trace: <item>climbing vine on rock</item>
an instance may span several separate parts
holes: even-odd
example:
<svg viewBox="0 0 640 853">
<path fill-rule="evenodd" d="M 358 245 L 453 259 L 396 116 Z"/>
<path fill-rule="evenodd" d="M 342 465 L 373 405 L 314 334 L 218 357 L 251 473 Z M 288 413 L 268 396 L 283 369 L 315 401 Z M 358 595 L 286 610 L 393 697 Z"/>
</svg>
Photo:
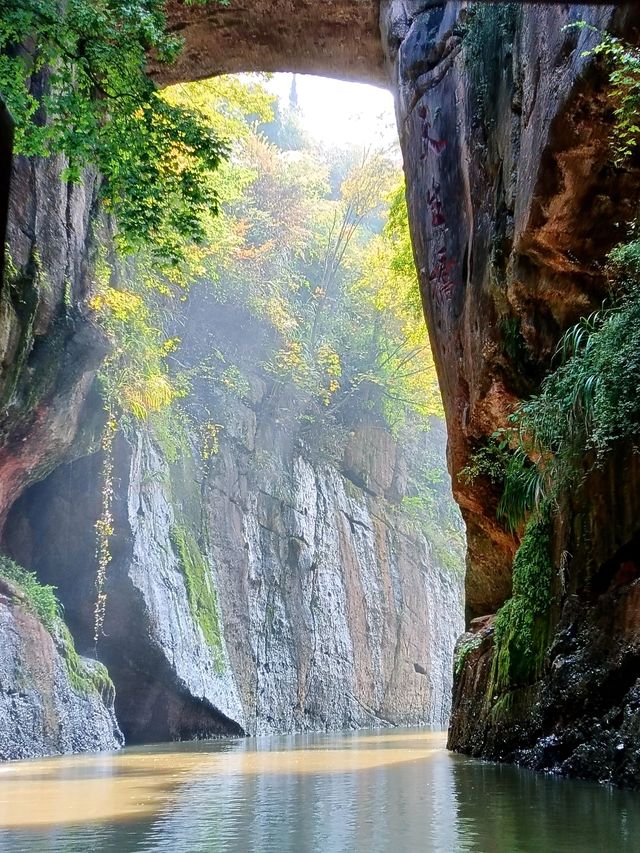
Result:
<svg viewBox="0 0 640 853">
<path fill-rule="evenodd" d="M 101 513 L 95 524 L 96 536 L 96 560 L 97 564 L 96 581 L 96 599 L 94 609 L 94 644 L 96 648 L 103 629 L 107 599 L 105 586 L 107 571 L 111 561 L 110 539 L 114 532 L 113 523 L 113 445 L 118 425 L 113 413 L 109 412 L 103 431 L 101 446 L 103 457 L 101 476 Z"/>
</svg>

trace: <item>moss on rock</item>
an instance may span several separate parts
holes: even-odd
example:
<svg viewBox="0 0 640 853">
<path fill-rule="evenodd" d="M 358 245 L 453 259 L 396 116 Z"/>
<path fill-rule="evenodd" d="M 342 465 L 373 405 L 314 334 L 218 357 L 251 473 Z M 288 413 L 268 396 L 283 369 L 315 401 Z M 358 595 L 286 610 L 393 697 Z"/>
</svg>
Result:
<svg viewBox="0 0 640 853">
<path fill-rule="evenodd" d="M 528 525 L 513 563 L 513 595 L 497 613 L 495 624 L 493 668 L 489 686 L 489 695 L 502 694 L 516 686 L 526 685 L 540 676 L 549 634 L 549 610 L 553 572 L 550 548 L 550 522 L 544 513 L 533 518 Z"/>
<path fill-rule="evenodd" d="M 68 677 L 75 692 L 87 694 L 97 692 L 106 700 L 113 700 L 115 689 L 107 670 L 101 663 L 83 658 L 76 651 L 73 637 L 61 615 L 61 606 L 58 600 L 53 586 L 41 584 L 34 573 L 28 571 L 4 555 L 0 555 L 0 577 L 14 594 L 17 602 L 40 621 L 50 635 L 64 659 Z"/>
<path fill-rule="evenodd" d="M 185 580 L 190 610 L 194 619 L 201 629 L 206 642 L 213 652 L 216 669 L 219 673 L 225 668 L 217 594 L 213 584 L 207 559 L 203 554 L 192 531 L 185 524 L 174 524 L 171 531 L 171 539 L 176 551 Z"/>
</svg>

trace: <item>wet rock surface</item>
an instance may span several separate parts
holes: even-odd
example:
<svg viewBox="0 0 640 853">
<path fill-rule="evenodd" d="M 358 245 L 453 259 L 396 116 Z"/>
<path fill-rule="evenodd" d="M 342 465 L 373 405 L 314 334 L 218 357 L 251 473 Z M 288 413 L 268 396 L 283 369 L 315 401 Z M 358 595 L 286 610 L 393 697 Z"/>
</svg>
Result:
<svg viewBox="0 0 640 853">
<path fill-rule="evenodd" d="M 537 684 L 515 690 L 505 698 L 491 696 L 492 628 L 481 630 L 473 636 L 478 643 L 466 657 L 457 682 L 449 741 L 450 748 L 477 756 L 512 762 L 538 770 L 637 788 L 640 783 L 640 754 L 638 737 L 640 722 L 640 659 L 636 629 L 629 626 L 629 612 L 637 613 L 638 580 L 628 586 L 602 596 L 595 607 L 589 607 L 575 598 L 567 602 L 546 659 L 543 679 Z M 471 635 L 465 635 L 459 642 L 469 641 Z"/>
</svg>

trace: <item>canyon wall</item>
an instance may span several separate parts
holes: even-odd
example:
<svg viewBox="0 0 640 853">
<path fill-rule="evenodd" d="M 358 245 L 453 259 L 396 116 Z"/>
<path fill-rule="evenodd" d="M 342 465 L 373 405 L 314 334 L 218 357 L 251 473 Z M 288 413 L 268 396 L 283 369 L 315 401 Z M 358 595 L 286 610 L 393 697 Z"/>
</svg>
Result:
<svg viewBox="0 0 640 853">
<path fill-rule="evenodd" d="M 516 542 L 495 520 L 495 499 L 486 483 L 466 485 L 457 476 L 481 441 L 503 425 L 517 400 L 536 390 L 562 332 L 582 314 L 600 304 L 607 288 L 602 268 L 607 252 L 624 237 L 635 208 L 634 175 L 612 167 L 608 140 L 611 127 L 606 98 L 606 75 L 597 74 L 586 51 L 598 41 L 597 31 L 614 25 L 612 8 L 576 4 L 566 8 L 509 4 L 471 16 L 465 4 L 421 4 L 428 9 L 408 18 L 403 4 L 391 4 L 384 21 L 398 94 L 398 119 L 408 179 L 408 204 L 426 314 L 446 407 L 450 458 L 455 495 L 465 515 L 469 536 L 469 563 L 466 588 L 467 604 L 473 616 L 492 612 L 510 595 L 510 568 Z M 596 32 L 566 27 L 583 19 L 596 28 Z M 621 25 L 630 26 L 629 16 L 620 11 Z"/>
<path fill-rule="evenodd" d="M 501 694 L 492 687 L 493 613 L 511 595 L 511 564 L 518 541 L 496 521 L 497 487 L 481 477 L 470 484 L 457 476 L 472 454 L 497 429 L 504 427 L 515 403 L 538 389 L 563 330 L 602 303 L 607 288 L 603 265 L 608 252 L 624 238 L 638 208 L 638 163 L 614 167 L 609 142 L 613 122 L 606 73 L 588 52 L 605 28 L 637 42 L 639 17 L 633 3 L 602 8 L 583 4 L 517 6 L 472 11 L 463 4 L 390 3 L 382 17 L 398 98 L 398 118 L 407 175 L 409 212 L 426 313 L 447 412 L 450 464 L 455 492 L 468 528 L 467 606 L 472 630 L 461 640 L 449 745 L 454 749 L 569 774 L 636 785 L 640 782 L 634 745 L 639 723 L 637 693 L 640 686 L 639 640 L 636 625 L 638 578 L 637 538 L 640 528 L 635 455 L 623 447 L 562 506 L 555 527 L 553 554 L 555 580 L 551 611 L 551 637 L 541 681 Z M 585 21 L 594 29 L 570 27 L 577 21 Z"/>
<path fill-rule="evenodd" d="M 262 325 L 240 310 L 205 300 L 204 285 L 193 292 L 183 333 L 182 363 L 192 365 L 211 350 L 237 360 L 248 384 L 241 395 L 209 379 L 196 383 L 179 459 L 173 459 L 151 428 L 138 429 L 118 441 L 116 449 L 113 561 L 108 571 L 106 620 L 97 649 L 117 686 L 116 712 L 126 737 L 131 742 L 228 734 L 235 735 L 425 723 L 444 725 L 448 720 L 453 646 L 462 626 L 462 532 L 454 511 L 444 467 L 444 431 L 437 419 L 416 447 L 402 449 L 384 426 L 371 417 L 335 427 L 328 448 L 326 427 L 301 418 L 311 401 L 297 387 L 283 385 L 259 367 L 273 343 Z M 94 454 L 64 465 L 25 493 L 10 512 L 4 542 L 12 556 L 58 588 L 69 625 L 81 649 L 92 649 L 94 523 L 100 511 L 100 456 Z M 430 521 L 413 514 L 404 499 L 413 494 L 408 473 L 419 457 L 441 478 L 438 515 Z M 216 412 L 216 452 L 202 456 L 203 410 Z"/>
<path fill-rule="evenodd" d="M 387 69 L 397 96 L 398 123 L 404 155 L 413 239 L 428 323 L 445 402 L 453 484 L 468 530 L 467 603 L 475 647 L 462 664 L 456 686 L 450 746 L 471 753 L 589 777 L 638 784 L 633 744 L 638 728 L 639 647 L 637 626 L 638 546 L 637 456 L 622 447 L 561 512 L 553 540 L 557 579 L 552 612 L 553 632 L 542 681 L 516 691 L 499 704 L 489 691 L 492 654 L 492 615 L 511 594 L 511 564 L 517 543 L 494 519 L 498 495 L 490 482 L 462 483 L 457 476 L 474 449 L 504 421 L 514 404 L 538 388 L 562 331 L 600 303 L 607 287 L 601 264 L 636 213 L 638 169 L 612 166 L 609 145 L 612 118 L 605 72 L 585 53 L 596 38 L 590 31 L 565 28 L 580 19 L 638 41 L 638 13 L 634 2 L 614 6 L 504 4 L 488 28 L 478 28 L 468 4 L 427 0 L 386 0 L 381 5 L 380 24 Z M 4 515 L 23 491 L 67 459 L 101 347 L 82 307 L 86 290 L 87 224 L 93 205 L 92 183 L 70 190 L 59 185 L 55 163 L 18 162 L 10 240 L 19 273 L 3 294 L 3 376 L 9 408 L 3 424 L 0 480 Z M 306 565 L 312 557 L 308 530 L 295 511 L 314 502 L 286 487 L 290 518 L 273 520 L 273 494 L 248 508 L 259 529 L 239 528 L 229 544 L 212 537 L 199 545 L 205 555 L 244 552 L 239 577 L 253 577 L 256 541 L 282 534 Z M 314 538 L 334 511 L 349 529 L 355 555 L 374 526 L 372 501 L 381 497 L 363 492 L 352 507 L 341 465 L 329 476 L 302 454 L 286 453 L 277 474 L 296 469 L 320 496 L 331 492 L 330 509 L 317 511 Z M 193 7 L 194 22 L 179 73 L 183 80 L 240 67 L 206 57 L 206 33 L 224 12 Z M 258 703 L 242 680 L 258 660 L 241 662 L 228 637 L 223 652 L 225 667 L 238 669 L 217 711 L 230 720 L 238 702 L 246 716 L 234 723 L 249 731 Z M 324 10 L 316 3 L 305 19 L 305 32 L 292 47 L 285 18 L 272 34 L 262 29 L 271 67 L 303 68 L 289 52 L 304 51 Z M 235 611 L 238 624 L 255 626 L 269 613 L 274 620 L 286 601 L 301 602 L 300 625 L 312 616 L 302 589 L 285 597 L 279 590 L 270 611 L 261 591 L 252 595 L 254 614 Z M 134 483 L 132 460 L 146 458 L 162 480 L 162 464 L 138 436 L 123 454 L 122 477 Z M 236 513 L 238 496 L 219 473 L 220 489 L 207 497 L 226 513 Z M 356 73 L 380 80 L 378 47 L 364 51 Z M 313 49 L 307 69 L 331 71 L 332 52 Z M 277 663 L 296 686 L 307 683 L 287 654 Z M 286 576 L 286 559 L 279 550 L 267 567 L 273 578 Z M 127 509 L 131 531 L 122 549 L 133 547 L 139 509 Z M 374 713 L 384 713 L 375 692 L 361 695 Z M 242 480 L 241 454 L 229 469 L 233 483 Z M 233 22 L 214 36 L 220 41 L 238 25 Z M 219 600 L 236 592 L 218 583 Z M 211 682 L 224 680 L 213 659 Z M 259 684 L 270 694 L 269 672 Z M 305 714 L 294 701 L 291 716 Z M 357 714 L 347 701 L 340 712 Z M 45 287 L 38 269 L 49 275 Z"/>
<path fill-rule="evenodd" d="M 0 657 L 0 760 L 32 758 L 45 754 L 66 753 L 115 749 L 122 745 L 123 739 L 114 714 L 114 690 L 103 666 L 92 660 L 78 657 L 74 652 L 72 644 L 61 623 L 48 629 L 31 611 L 18 588 L 3 579 L 0 583 L 0 634 L 2 638 Z"/>
<path fill-rule="evenodd" d="M 115 518 L 105 631 L 96 651 L 93 639 L 95 588 L 95 521 L 100 511 L 101 460 L 97 451 L 103 415 L 94 375 L 106 351 L 105 338 L 87 308 L 93 280 L 98 182 L 90 173 L 79 186 L 61 182 L 62 161 L 14 159 L 8 238 L 9 258 L 2 293 L 1 375 L 3 394 L 0 460 L 0 517 L 3 551 L 58 589 L 66 621 L 81 653 L 106 662 L 117 687 L 116 714 L 128 740 L 136 741 L 211 735 L 426 722 L 445 723 L 451 686 L 450 662 L 455 636 L 462 629 L 460 532 L 450 556 L 401 505 L 407 488 L 402 451 L 380 424 L 362 424 L 330 464 L 301 443 L 290 420 L 273 429 L 282 406 L 301 407 L 301 400 L 277 401 L 269 384 L 256 377 L 256 399 L 229 404 L 248 433 L 241 441 L 233 417 L 207 478 L 200 469 L 182 473 L 147 435 L 133 434 L 118 443 Z M 120 741 L 97 722 L 94 736 L 52 739 L 44 729 L 32 731 L 30 754 L 112 747 Z M 51 679 L 31 694 L 32 716 L 63 701 L 67 687 Z M 193 562 L 206 591 L 204 626 L 190 592 L 187 566 Z M 6 758 L 24 755 L 17 717 L 8 717 Z M 435 426 L 431 440 L 441 470 L 444 451 L 442 429 Z M 13 594 L 7 601 L 29 621 L 29 606 Z M 113 696 L 104 694 L 103 717 L 113 719 Z M 55 657 L 43 632 L 41 656 Z M 7 644 L 7 668 L 14 666 L 14 649 Z M 184 457 L 197 457 L 194 435 Z M 172 491 L 185 479 L 188 484 L 177 500 Z"/>
</svg>

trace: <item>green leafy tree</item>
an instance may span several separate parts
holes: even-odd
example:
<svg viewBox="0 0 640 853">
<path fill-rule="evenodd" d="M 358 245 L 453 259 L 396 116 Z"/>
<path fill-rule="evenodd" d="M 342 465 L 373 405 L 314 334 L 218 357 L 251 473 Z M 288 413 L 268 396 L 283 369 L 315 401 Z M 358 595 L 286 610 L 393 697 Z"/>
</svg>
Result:
<svg viewBox="0 0 640 853">
<path fill-rule="evenodd" d="M 69 0 L 61 5 L 57 0 L 2 0 L 0 20 L 0 93 L 16 122 L 16 153 L 32 156 L 63 154 L 67 159 L 66 178 L 78 180 L 84 167 L 93 165 L 103 177 L 102 192 L 106 208 L 117 218 L 117 243 L 124 251 L 135 251 L 150 243 L 160 256 L 172 262 L 179 258 L 183 239 L 199 242 L 204 238 L 203 218 L 217 208 L 218 196 L 210 177 L 228 151 L 202 113 L 164 98 L 146 72 L 149 55 L 164 64 L 174 61 L 182 42 L 167 32 L 162 0 Z"/>
<path fill-rule="evenodd" d="M 169 370 L 169 358 L 175 356 L 180 344 L 179 336 L 167 332 L 185 299 L 190 285 L 199 278 L 216 274 L 211 256 L 231 252 L 236 243 L 232 227 L 226 228 L 210 210 L 202 219 L 205 238 L 197 246 L 188 236 L 172 229 L 180 260 L 170 266 L 158 265 L 156 255 L 148 246 L 132 259 L 125 259 L 108 250 L 106 240 L 100 251 L 95 268 L 94 294 L 89 303 L 95 317 L 110 339 L 112 349 L 99 370 L 107 408 L 123 423 L 132 420 L 149 420 L 156 429 L 169 437 L 172 428 L 167 423 L 173 405 L 186 395 L 189 380 L 182 372 Z M 257 83 L 222 77 L 215 80 L 191 85 L 187 93 L 178 85 L 167 90 L 162 96 L 177 109 L 186 100 L 216 132 L 229 132 L 238 142 L 251 134 L 255 122 L 270 116 L 272 97 Z M 255 174 L 240 164 L 227 160 L 210 180 L 215 183 L 213 189 L 231 200 L 239 198 Z"/>
</svg>

